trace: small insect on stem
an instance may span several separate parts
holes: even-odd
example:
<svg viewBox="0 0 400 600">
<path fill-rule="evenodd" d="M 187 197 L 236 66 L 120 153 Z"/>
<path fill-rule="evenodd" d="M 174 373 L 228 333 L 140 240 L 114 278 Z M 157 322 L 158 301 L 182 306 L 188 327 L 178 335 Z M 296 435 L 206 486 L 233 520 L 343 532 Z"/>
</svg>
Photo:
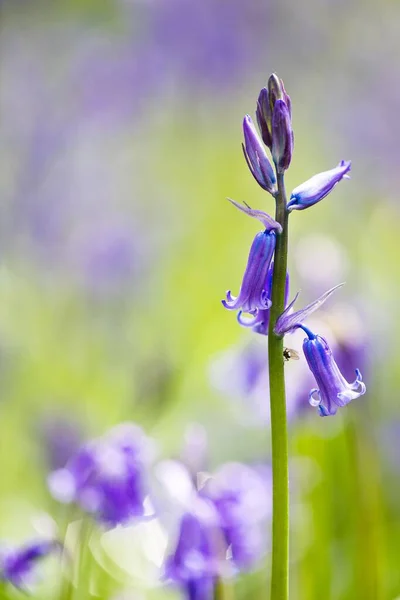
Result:
<svg viewBox="0 0 400 600">
<path fill-rule="evenodd" d="M 286 362 L 292 359 L 293 360 L 298 360 L 300 359 L 300 355 L 299 354 L 296 350 L 288 348 L 285 347 L 283 350 L 283 357 Z"/>
</svg>

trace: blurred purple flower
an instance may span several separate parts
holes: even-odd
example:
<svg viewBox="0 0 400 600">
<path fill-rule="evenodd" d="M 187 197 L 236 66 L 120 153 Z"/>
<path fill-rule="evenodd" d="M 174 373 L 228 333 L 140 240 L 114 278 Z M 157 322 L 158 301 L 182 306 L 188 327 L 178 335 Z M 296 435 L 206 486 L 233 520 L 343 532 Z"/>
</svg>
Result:
<svg viewBox="0 0 400 600">
<path fill-rule="evenodd" d="M 167 559 L 165 566 L 164 576 L 167 581 L 173 582 L 181 587 L 185 597 L 189 600 L 212 600 L 215 580 L 220 572 L 220 560 L 219 556 L 220 550 L 218 540 L 218 515 L 213 505 L 196 495 L 193 499 L 191 509 L 184 513 L 180 522 L 178 538 L 174 551 Z"/>
<path fill-rule="evenodd" d="M 48 478 L 49 488 L 54 498 L 64 503 L 74 502 L 101 522 L 109 526 L 126 523 L 146 515 L 146 502 L 148 495 L 146 476 L 146 468 L 150 462 L 153 445 L 140 428 L 130 423 L 126 423 L 113 428 L 104 436 L 86 444 L 69 460 L 65 468 L 54 471 Z"/>
<path fill-rule="evenodd" d="M 179 585 L 188 599 L 210 600 L 213 596 L 213 590 L 216 579 L 232 572 L 232 566 L 236 570 L 249 570 L 262 558 L 268 546 L 268 538 L 265 534 L 265 525 L 271 515 L 271 470 L 261 472 L 239 463 L 229 463 L 224 465 L 212 476 L 205 475 L 204 484 L 197 493 L 193 486 L 190 496 L 186 496 L 185 508 L 179 523 L 177 539 L 173 552 L 166 560 L 164 578 Z M 169 466 L 164 464 L 164 471 Z"/>
<path fill-rule="evenodd" d="M 241 570 L 250 570 L 262 558 L 268 547 L 268 537 L 265 533 L 265 522 L 270 519 L 272 511 L 272 474 L 269 470 L 269 477 L 263 477 L 256 471 L 250 467 L 239 463 L 226 463 L 211 478 L 207 480 L 201 494 L 211 500 L 216 508 L 219 516 L 219 521 L 229 553 L 235 566 Z"/>
<path fill-rule="evenodd" d="M 268 348 L 263 342 L 263 338 L 258 338 L 243 346 L 233 347 L 212 360 L 210 367 L 210 381 L 212 386 L 232 401 L 240 402 L 244 409 L 240 419 L 247 420 L 248 426 L 264 426 L 270 422 L 269 392 L 268 359 Z M 304 361 L 290 361 L 285 370 L 287 412 L 289 421 L 292 421 L 303 412 L 308 405 L 306 400 L 304 390 L 311 384 L 312 379 Z"/>
<path fill-rule="evenodd" d="M 4 580 L 10 583 L 15 587 L 26 592 L 36 582 L 36 576 L 34 569 L 37 561 L 60 549 L 60 544 L 54 541 L 45 540 L 31 543 L 17 549 L 0 548 L 0 577 Z"/>
<path fill-rule="evenodd" d="M 82 427 L 78 420 L 65 414 L 47 414 L 39 421 L 38 433 L 44 448 L 45 454 L 50 470 L 62 468 L 77 450 L 82 443 L 83 437 Z"/>
</svg>

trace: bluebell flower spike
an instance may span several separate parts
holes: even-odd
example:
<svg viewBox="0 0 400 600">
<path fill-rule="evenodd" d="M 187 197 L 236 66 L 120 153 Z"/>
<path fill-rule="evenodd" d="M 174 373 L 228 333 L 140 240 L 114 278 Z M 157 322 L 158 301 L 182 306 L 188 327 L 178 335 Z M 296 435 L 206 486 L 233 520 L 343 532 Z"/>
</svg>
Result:
<svg viewBox="0 0 400 600">
<path fill-rule="evenodd" d="M 273 195 L 275 195 L 277 191 L 275 171 L 266 153 L 266 151 L 250 116 L 246 115 L 243 122 L 243 129 L 245 142 L 242 146 L 245 158 L 249 168 L 253 176 L 261 187 Z"/>
<path fill-rule="evenodd" d="M 351 168 L 351 161 L 346 161 L 342 160 L 336 168 L 317 174 L 293 190 L 287 205 L 288 211 L 297 210 L 303 210 L 317 203 L 327 196 L 342 179 L 349 179 L 348 173 Z"/>
<path fill-rule="evenodd" d="M 327 291 L 314 301 L 301 310 L 294 312 L 291 311 L 300 293 L 298 291 L 294 298 L 277 320 L 274 330 L 275 334 L 279 336 L 283 336 L 288 333 L 290 333 L 301 326 L 304 321 L 327 301 L 333 293 L 345 285 L 344 283 L 341 283 Z"/>
<path fill-rule="evenodd" d="M 343 407 L 353 400 L 358 398 L 366 392 L 366 386 L 362 380 L 362 376 L 360 371 L 356 368 L 356 380 L 352 383 L 348 383 L 344 377 L 335 361 L 331 350 L 326 340 L 322 336 L 313 334 L 309 329 L 303 326 L 302 329 L 306 332 L 307 336 L 303 343 L 303 351 L 309 367 L 315 378 L 318 388 L 313 388 L 309 394 L 309 402 L 311 406 L 318 407 L 320 416 L 331 416 L 335 415 L 339 407 Z"/>
</svg>

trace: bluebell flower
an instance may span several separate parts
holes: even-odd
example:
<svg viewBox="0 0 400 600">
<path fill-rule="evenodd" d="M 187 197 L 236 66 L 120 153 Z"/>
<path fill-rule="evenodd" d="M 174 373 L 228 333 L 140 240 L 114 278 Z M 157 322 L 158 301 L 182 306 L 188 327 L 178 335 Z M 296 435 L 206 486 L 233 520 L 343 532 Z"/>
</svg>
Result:
<svg viewBox="0 0 400 600">
<path fill-rule="evenodd" d="M 321 336 L 313 334 L 308 328 L 301 326 L 307 335 L 303 343 L 303 350 L 309 367 L 316 380 L 318 387 L 311 390 L 309 394 L 309 401 L 312 406 L 318 407 L 321 416 L 328 416 L 335 415 L 338 408 L 346 405 L 352 400 L 357 398 L 366 392 L 366 387 L 362 380 L 362 376 L 360 371 L 356 369 L 356 378 L 354 382 L 350 384 L 343 376 L 336 363 L 331 350 L 326 340 Z"/>
<path fill-rule="evenodd" d="M 240 324 L 245 327 L 251 327 L 253 331 L 262 335 L 268 335 L 269 329 L 270 308 L 266 309 L 261 309 L 257 312 L 256 319 L 252 318 L 250 319 L 243 317 L 242 311 L 239 311 L 237 318 Z M 272 261 L 268 270 L 265 286 L 265 290 L 268 298 L 272 298 L 272 287 L 273 277 L 274 261 Z M 285 295 L 284 304 L 286 308 L 288 299 L 289 289 L 289 274 L 287 271 L 285 287 Z"/>
<path fill-rule="evenodd" d="M 229 310 L 238 310 L 249 313 L 256 319 L 257 314 L 259 310 L 269 309 L 271 305 L 271 301 L 265 288 L 267 279 L 268 270 L 274 253 L 276 241 L 275 232 L 281 232 L 281 226 L 268 215 L 261 211 L 242 206 L 231 200 L 234 205 L 247 214 L 261 221 L 266 228 L 264 232 L 259 232 L 255 237 L 250 250 L 247 266 L 244 275 L 240 291 L 238 297 L 233 297 L 229 290 L 226 295 L 226 300 L 222 300 L 222 304 Z"/>
<path fill-rule="evenodd" d="M 44 540 L 33 542 L 17 549 L 2 548 L 0 551 L 0 578 L 10 583 L 15 587 L 24 591 L 28 590 L 36 580 L 34 569 L 37 561 L 60 549 L 61 545 L 57 542 L 53 540 Z"/>
<path fill-rule="evenodd" d="M 148 497 L 146 470 L 150 460 L 153 447 L 151 442 L 140 428 L 132 424 L 126 423 L 113 428 L 107 435 L 86 444 L 69 460 L 65 468 L 54 471 L 49 477 L 48 481 L 50 490 L 54 498 L 64 503 L 76 503 L 85 511 L 91 514 L 102 523 L 109 526 L 127 523 L 134 519 L 146 517 L 146 501 Z"/>
<path fill-rule="evenodd" d="M 191 508 L 184 513 L 180 521 L 177 543 L 172 553 L 167 559 L 164 572 L 164 578 L 178 585 L 183 592 L 186 600 L 212 600 L 216 579 L 219 574 L 223 555 L 220 557 L 220 548 L 218 528 L 218 515 L 212 503 L 196 495 L 193 499 Z"/>
<path fill-rule="evenodd" d="M 336 168 L 317 174 L 293 190 L 287 205 L 288 211 L 297 210 L 303 210 L 315 204 L 327 196 L 340 180 L 350 177 L 346 174 L 351 170 L 351 162 L 342 160 Z"/>
<path fill-rule="evenodd" d="M 258 183 L 262 188 L 273 195 L 277 192 L 276 181 L 276 176 L 272 165 L 266 153 L 266 151 L 260 139 L 250 116 L 246 115 L 243 122 L 243 127 L 245 143 L 242 145 L 245 158 L 251 172 Z"/>
</svg>

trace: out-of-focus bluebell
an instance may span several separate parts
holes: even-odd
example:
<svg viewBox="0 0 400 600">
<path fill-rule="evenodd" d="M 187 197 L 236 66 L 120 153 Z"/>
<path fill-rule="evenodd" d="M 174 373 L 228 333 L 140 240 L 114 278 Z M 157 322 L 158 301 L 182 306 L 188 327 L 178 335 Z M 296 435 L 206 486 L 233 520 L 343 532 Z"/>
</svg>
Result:
<svg viewBox="0 0 400 600">
<path fill-rule="evenodd" d="M 154 447 L 153 443 L 138 426 L 126 422 L 110 430 L 107 434 L 84 445 L 68 462 L 66 466 L 51 473 L 48 479 L 49 488 L 54 498 L 64 503 L 77 503 L 83 511 L 87 512 L 107 526 L 114 526 L 147 516 L 150 509 L 149 502 L 146 470 L 151 462 Z"/>
<path fill-rule="evenodd" d="M 253 176 L 259 185 L 265 190 L 273 195 L 277 192 L 276 181 L 276 177 L 275 172 L 250 116 L 246 115 L 243 122 L 244 142 L 242 145 L 245 158 L 248 166 Z"/>
<path fill-rule="evenodd" d="M 370 350 L 370 344 L 369 335 L 365 327 L 363 320 L 363 307 L 357 304 L 356 306 L 345 303 L 335 304 L 334 307 L 320 315 L 324 323 L 328 325 L 332 333 L 332 341 L 331 346 L 334 353 L 336 362 L 345 379 L 351 380 L 354 374 L 354 364 L 363 372 L 368 365 Z"/>
<path fill-rule="evenodd" d="M 266 427 L 270 422 L 268 359 L 268 349 L 264 337 L 252 337 L 251 342 L 232 347 L 213 358 L 210 364 L 209 374 L 211 386 L 225 397 L 241 407 L 239 419 L 245 426 L 258 427 Z M 287 413 L 289 421 L 293 422 L 308 406 L 305 391 L 313 382 L 305 361 L 289 361 L 285 369 Z"/>
<path fill-rule="evenodd" d="M 212 590 L 217 577 L 223 577 L 237 571 L 246 571 L 252 569 L 264 556 L 269 544 L 265 530 L 271 516 L 272 501 L 271 490 L 271 469 L 257 470 L 239 463 L 228 463 L 222 466 L 213 474 L 204 473 L 198 491 L 195 486 L 188 490 L 189 474 L 186 478 L 186 484 L 182 485 L 182 473 L 170 460 L 162 466 L 161 475 L 171 488 L 169 473 L 175 483 L 174 490 L 179 487 L 184 493 L 179 496 L 185 499 L 175 539 L 171 543 L 172 551 L 165 562 L 165 578 L 179 585 L 188 599 L 197 598 L 208 600 L 212 597 Z"/>
<path fill-rule="evenodd" d="M 289 211 L 296 210 L 303 210 L 317 203 L 324 198 L 331 192 L 338 182 L 345 178 L 350 178 L 347 174 L 350 170 L 351 166 L 351 162 L 342 160 L 336 168 L 323 172 L 316 175 L 294 189 L 291 194 L 287 207 Z"/>
<path fill-rule="evenodd" d="M 313 334 L 308 328 L 301 326 L 307 335 L 303 343 L 303 350 L 309 367 L 315 378 L 318 388 L 313 388 L 309 394 L 309 401 L 312 406 L 317 406 L 321 416 L 330 416 L 336 414 L 338 407 L 343 407 L 352 400 L 357 398 L 366 392 L 366 387 L 362 380 L 361 372 L 356 368 L 356 380 L 351 384 L 348 383 L 340 371 L 336 363 L 331 350 L 326 340 L 321 336 Z"/>
<path fill-rule="evenodd" d="M 54 470 L 64 467 L 67 462 L 78 449 L 83 440 L 82 424 L 77 419 L 65 414 L 57 413 L 52 414 L 50 413 L 41 418 L 38 425 L 38 432 L 48 466 L 50 470 Z"/>
<path fill-rule="evenodd" d="M 239 463 L 227 463 L 220 467 L 206 482 L 201 491 L 201 495 L 209 498 L 217 509 L 220 524 L 230 556 L 235 567 L 240 570 L 250 570 L 262 559 L 268 548 L 268 537 L 266 533 L 266 523 L 270 520 L 272 511 L 272 475 L 270 471 L 264 470 L 263 475 L 249 466 Z"/>
<path fill-rule="evenodd" d="M 222 542 L 222 535 L 219 528 L 219 520 L 217 511 L 211 502 L 197 496 L 193 496 L 191 509 L 183 514 L 180 523 L 177 541 L 174 550 L 167 559 L 165 565 L 164 578 L 180 587 L 185 597 L 189 600 L 209 600 L 213 598 L 214 585 L 217 578 L 221 573 L 224 556 L 224 550 Z"/>
<path fill-rule="evenodd" d="M 319 298 L 298 311 L 292 313 L 292 309 L 298 297 L 300 292 L 296 294 L 293 300 L 286 308 L 282 314 L 278 318 L 274 330 L 277 335 L 282 336 L 293 331 L 297 328 L 313 313 L 322 306 L 335 291 L 343 286 L 345 284 L 341 283 L 322 294 Z"/>
<path fill-rule="evenodd" d="M 275 235 L 275 231 L 281 231 L 281 226 L 268 215 L 261 211 L 251 209 L 247 207 L 243 207 L 232 201 L 234 205 L 239 207 L 245 213 L 263 222 L 266 227 L 265 231 L 258 233 L 253 241 L 250 252 L 240 291 L 238 297 L 233 297 L 230 291 L 227 292 L 226 299 L 222 301 L 223 306 L 229 310 L 238 310 L 249 313 L 256 319 L 258 310 L 263 309 L 268 309 L 271 305 L 271 301 L 266 292 L 265 286 L 269 267 L 274 253 L 276 241 Z"/>
<path fill-rule="evenodd" d="M 296 243 L 293 249 L 293 255 L 296 269 L 299 279 L 302 283 L 303 289 L 313 297 L 318 297 L 322 292 L 330 287 L 333 281 L 345 281 L 349 274 L 350 264 L 349 257 L 344 247 L 335 236 L 320 232 L 316 232 L 302 235 Z M 323 263 L 324 269 L 320 268 Z"/>
<path fill-rule="evenodd" d="M 19 548 L 14 548 L 0 547 L 0 577 L 5 581 L 10 583 L 15 587 L 27 593 L 37 581 L 37 574 L 35 570 L 36 564 L 39 560 L 44 558 L 54 552 L 59 551 L 61 547 L 58 542 L 50 540 L 43 540 L 29 543 Z"/>
</svg>

